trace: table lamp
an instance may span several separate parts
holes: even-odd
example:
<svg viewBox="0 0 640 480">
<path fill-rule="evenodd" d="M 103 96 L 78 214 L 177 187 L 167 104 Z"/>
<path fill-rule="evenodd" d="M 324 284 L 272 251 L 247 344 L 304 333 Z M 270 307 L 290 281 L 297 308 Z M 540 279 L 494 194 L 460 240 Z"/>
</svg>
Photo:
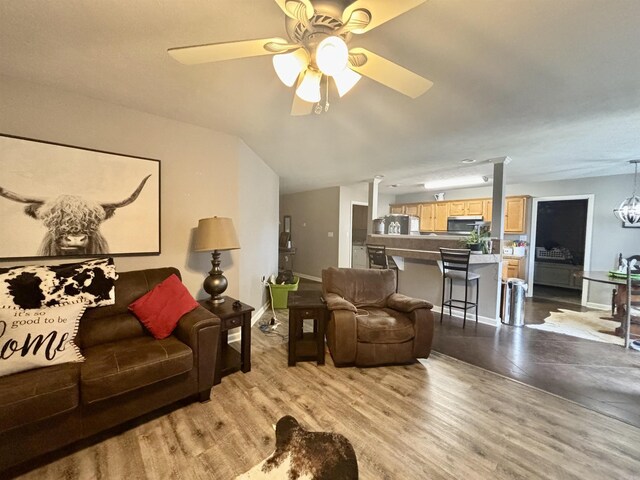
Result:
<svg viewBox="0 0 640 480">
<path fill-rule="evenodd" d="M 195 233 L 194 246 L 193 250 L 196 252 L 212 252 L 212 268 L 204 282 L 203 287 L 206 292 L 211 295 L 210 302 L 215 305 L 223 303 L 225 298 L 222 295 L 227 288 L 228 282 L 220 268 L 220 251 L 236 249 L 240 248 L 236 233 L 231 218 L 217 217 L 200 219 Z"/>
</svg>

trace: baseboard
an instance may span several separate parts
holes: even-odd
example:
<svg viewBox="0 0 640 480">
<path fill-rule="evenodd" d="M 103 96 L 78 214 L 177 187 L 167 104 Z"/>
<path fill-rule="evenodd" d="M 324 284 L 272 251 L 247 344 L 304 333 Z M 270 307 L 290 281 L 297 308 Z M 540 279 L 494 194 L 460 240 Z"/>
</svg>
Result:
<svg viewBox="0 0 640 480">
<path fill-rule="evenodd" d="M 322 281 L 323 280 L 319 277 L 317 277 L 300 273 L 294 272 L 294 276 L 297 276 L 301 278 L 317 282 L 321 283 Z"/>
<path fill-rule="evenodd" d="M 587 302 L 585 307 L 597 310 L 606 310 L 610 311 L 611 309 L 611 305 L 602 304 L 590 302 Z"/>
<path fill-rule="evenodd" d="M 492 326 L 496 326 L 500 324 L 500 320 L 489 317 L 478 315 L 478 322 Z M 457 309 L 453 307 L 451 316 L 462 319 L 464 316 L 464 311 L 460 310 L 456 311 Z M 472 310 L 471 312 L 467 311 L 467 321 L 475 322 L 475 314 Z M 432 311 L 439 314 L 441 313 L 441 307 L 434 305 Z M 445 307 L 447 311 L 449 307 Z M 448 312 L 445 313 L 448 315 Z"/>
<path fill-rule="evenodd" d="M 251 326 L 253 327 L 267 310 L 270 308 L 270 302 L 267 302 L 254 312 L 251 318 Z M 228 343 L 232 343 L 238 341 L 240 341 L 241 337 L 239 330 L 238 332 L 234 333 L 228 335 Z"/>
</svg>

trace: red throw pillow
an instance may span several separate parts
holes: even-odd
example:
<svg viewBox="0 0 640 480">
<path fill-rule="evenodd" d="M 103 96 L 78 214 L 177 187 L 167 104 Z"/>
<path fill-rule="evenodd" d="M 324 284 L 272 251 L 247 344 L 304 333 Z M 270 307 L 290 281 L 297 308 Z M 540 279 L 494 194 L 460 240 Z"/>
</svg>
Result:
<svg viewBox="0 0 640 480">
<path fill-rule="evenodd" d="M 162 339 L 167 337 L 172 333 L 181 317 L 195 308 L 199 305 L 176 275 L 173 274 L 157 285 L 150 291 L 132 303 L 128 307 L 152 334 L 157 339 Z"/>
</svg>

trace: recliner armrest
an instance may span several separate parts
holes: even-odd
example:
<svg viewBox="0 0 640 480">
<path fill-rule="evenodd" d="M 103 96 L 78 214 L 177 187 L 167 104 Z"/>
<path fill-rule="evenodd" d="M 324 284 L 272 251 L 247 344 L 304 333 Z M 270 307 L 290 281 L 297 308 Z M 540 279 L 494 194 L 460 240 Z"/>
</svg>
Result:
<svg viewBox="0 0 640 480">
<path fill-rule="evenodd" d="M 347 310 L 355 313 L 357 310 L 355 306 L 350 302 L 337 294 L 333 293 L 328 293 L 325 295 L 325 299 L 328 310 L 332 311 L 337 310 Z"/>
<path fill-rule="evenodd" d="M 417 309 L 424 308 L 431 309 L 433 308 L 433 304 L 425 300 L 413 298 L 402 294 L 394 293 L 388 297 L 387 302 L 387 307 L 396 310 L 406 313 L 409 313 Z"/>
</svg>

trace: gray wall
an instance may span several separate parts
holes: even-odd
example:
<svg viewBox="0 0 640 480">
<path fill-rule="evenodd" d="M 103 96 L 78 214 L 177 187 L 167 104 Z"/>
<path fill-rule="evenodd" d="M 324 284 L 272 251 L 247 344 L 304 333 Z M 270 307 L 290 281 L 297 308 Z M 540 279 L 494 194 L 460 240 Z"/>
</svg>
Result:
<svg viewBox="0 0 640 480">
<path fill-rule="evenodd" d="M 292 241 L 297 250 L 294 260 L 294 272 L 319 279 L 322 269 L 331 266 L 338 266 L 339 253 L 340 201 L 340 187 L 335 187 L 284 195 L 280 197 L 280 221 L 286 215 L 290 215 L 292 219 Z M 332 231 L 333 237 L 327 236 Z"/>
<path fill-rule="evenodd" d="M 264 300 L 260 291 L 240 290 L 240 284 L 255 283 L 255 278 L 272 270 L 278 256 L 274 242 L 255 238 L 242 221 L 244 215 L 259 212 L 264 216 L 265 229 L 276 238 L 278 189 L 275 174 L 236 137 L 145 113 L 53 88 L 0 75 L 0 132 L 25 137 L 161 160 L 161 256 L 116 257 L 116 267 L 120 271 L 167 266 L 175 266 L 181 270 L 184 282 L 194 296 L 201 298 L 206 296 L 201 287 L 203 279 L 210 268 L 210 254 L 190 252 L 193 231 L 200 217 L 227 216 L 234 220 L 242 250 L 222 253 L 222 267 L 229 281 L 227 293 L 259 308 Z M 10 261 L 0 262 L 4 266 L 32 263 L 63 263 L 64 258 L 51 261 Z M 246 175 L 253 167 L 263 175 Z M 3 170 L 0 163 L 0 185 L 3 184 Z M 246 195 L 249 191 L 261 192 L 261 195 Z M 254 256 L 263 259 L 255 264 Z M 241 269 L 245 255 L 247 260 Z"/>
</svg>

